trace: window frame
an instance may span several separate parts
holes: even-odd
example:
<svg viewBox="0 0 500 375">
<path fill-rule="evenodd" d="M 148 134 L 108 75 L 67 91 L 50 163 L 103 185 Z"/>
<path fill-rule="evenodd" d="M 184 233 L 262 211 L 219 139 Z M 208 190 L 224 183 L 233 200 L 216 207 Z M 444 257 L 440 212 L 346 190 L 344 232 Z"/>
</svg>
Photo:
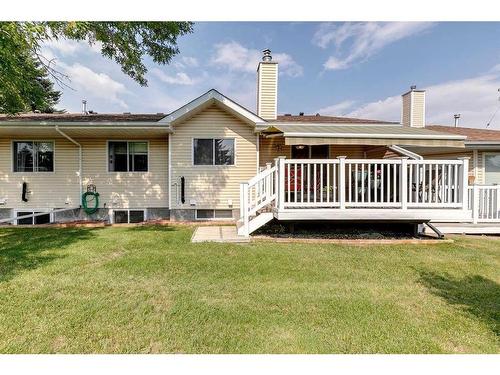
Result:
<svg viewBox="0 0 500 375">
<path fill-rule="evenodd" d="M 124 224 L 140 224 L 138 223 L 130 223 L 130 211 L 142 211 L 143 213 L 143 222 L 146 222 L 148 219 L 148 210 L 145 208 L 113 208 L 112 210 L 111 208 L 110 220 L 109 220 L 111 224 L 119 224 L 117 225 Z M 127 223 L 115 223 L 115 211 L 126 211 L 127 213 Z"/>
<path fill-rule="evenodd" d="M 106 156 L 105 160 L 107 167 L 107 173 L 113 174 L 122 173 L 150 173 L 150 144 L 149 140 L 129 140 L 115 139 L 111 139 L 106 141 Z M 109 163 L 109 152 L 110 148 L 109 146 L 111 142 L 125 142 L 127 145 L 127 171 L 111 171 Z M 147 143 L 147 171 L 129 171 L 130 165 L 129 143 Z"/>
<path fill-rule="evenodd" d="M 234 221 L 233 210 L 231 209 L 222 209 L 200 208 L 196 208 L 195 211 L 195 220 L 198 221 Z M 198 215 L 198 210 L 212 211 L 214 217 L 210 218 L 199 218 Z M 217 218 L 215 214 L 216 211 L 231 211 L 231 217 L 225 218 Z"/>
<path fill-rule="evenodd" d="M 486 173 L 487 175 L 486 168 L 486 157 L 489 155 L 500 156 L 500 152 L 488 151 L 490 152 L 483 152 L 482 158 L 483 174 L 483 184 L 488 186 L 499 185 L 500 185 L 500 183 L 491 183 L 487 184 L 486 181 Z"/>
<path fill-rule="evenodd" d="M 197 168 L 202 167 L 214 167 L 221 168 L 233 167 L 237 166 L 237 146 L 236 137 L 225 137 L 209 136 L 205 137 L 202 136 L 198 137 L 191 137 L 191 165 Z M 194 141 L 198 139 L 212 139 L 212 156 L 213 164 L 194 164 Z M 234 157 L 233 164 L 215 164 L 215 140 L 233 140 L 233 146 Z"/>
<path fill-rule="evenodd" d="M 31 212 L 31 214 L 38 212 L 38 213 L 49 214 L 50 220 L 50 224 L 54 223 L 54 214 L 52 210 L 47 210 L 46 208 L 42 209 L 30 208 L 22 209 L 24 208 L 13 209 L 14 215 L 16 218 L 19 212 Z M 15 226 L 20 225 L 29 225 L 33 226 L 40 225 L 44 225 L 42 224 L 35 224 L 34 221 L 35 217 L 32 217 L 32 224 L 18 224 L 18 220 L 17 219 L 13 221 Z"/>
<path fill-rule="evenodd" d="M 11 139 L 11 150 L 10 154 L 11 164 L 11 172 L 17 174 L 21 174 L 25 173 L 32 174 L 44 174 L 42 175 L 54 174 L 56 171 L 56 141 L 53 139 Z M 36 143 L 34 142 L 43 143 L 52 143 L 53 147 L 53 171 L 15 171 L 14 165 L 15 163 L 15 159 L 14 155 L 15 145 L 16 142 L 29 142 Z"/>
</svg>

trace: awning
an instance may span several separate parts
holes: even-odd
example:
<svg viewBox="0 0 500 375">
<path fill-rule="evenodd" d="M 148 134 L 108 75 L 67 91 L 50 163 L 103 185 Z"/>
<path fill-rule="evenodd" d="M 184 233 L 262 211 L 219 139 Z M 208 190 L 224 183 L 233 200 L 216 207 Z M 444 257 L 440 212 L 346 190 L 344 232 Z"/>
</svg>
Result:
<svg viewBox="0 0 500 375">
<path fill-rule="evenodd" d="M 316 145 L 327 144 L 387 146 L 394 145 L 420 146 L 427 147 L 448 147 L 463 148 L 466 137 L 459 135 L 443 133 L 430 130 L 423 128 L 415 128 L 399 125 L 336 125 L 316 124 L 312 125 L 306 124 L 285 124 L 277 123 L 271 125 L 264 133 L 285 137 L 285 145 Z"/>
</svg>

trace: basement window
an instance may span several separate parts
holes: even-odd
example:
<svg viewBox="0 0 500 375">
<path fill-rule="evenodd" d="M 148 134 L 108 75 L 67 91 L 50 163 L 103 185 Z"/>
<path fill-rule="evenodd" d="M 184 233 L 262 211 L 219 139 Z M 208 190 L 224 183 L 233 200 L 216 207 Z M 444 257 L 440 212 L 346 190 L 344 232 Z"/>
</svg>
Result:
<svg viewBox="0 0 500 375">
<path fill-rule="evenodd" d="M 52 214 L 48 213 L 43 215 L 33 217 L 25 218 L 20 219 L 16 220 L 16 225 L 34 225 L 47 224 L 51 223 L 51 215 Z M 17 217 L 36 214 L 38 213 L 42 213 L 44 211 L 17 211 L 16 216 Z"/>
<path fill-rule="evenodd" d="M 120 224 L 136 223 L 140 223 L 145 221 L 145 211 L 143 210 L 114 210 L 113 213 L 113 223 Z"/>
<path fill-rule="evenodd" d="M 196 212 L 196 220 L 229 220 L 233 219 L 233 215 L 232 210 L 228 209 L 228 210 L 221 209 L 217 210 L 211 209 L 197 209 Z"/>
</svg>

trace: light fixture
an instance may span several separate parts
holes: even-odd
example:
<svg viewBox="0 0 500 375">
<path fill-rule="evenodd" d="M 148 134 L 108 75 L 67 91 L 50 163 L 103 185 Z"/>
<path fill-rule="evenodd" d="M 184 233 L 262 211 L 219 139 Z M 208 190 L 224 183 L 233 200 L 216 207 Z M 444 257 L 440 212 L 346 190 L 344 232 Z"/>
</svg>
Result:
<svg viewBox="0 0 500 375">
<path fill-rule="evenodd" d="M 303 145 L 298 145 L 297 144 L 296 149 L 301 150 L 302 150 L 306 147 Z"/>
</svg>

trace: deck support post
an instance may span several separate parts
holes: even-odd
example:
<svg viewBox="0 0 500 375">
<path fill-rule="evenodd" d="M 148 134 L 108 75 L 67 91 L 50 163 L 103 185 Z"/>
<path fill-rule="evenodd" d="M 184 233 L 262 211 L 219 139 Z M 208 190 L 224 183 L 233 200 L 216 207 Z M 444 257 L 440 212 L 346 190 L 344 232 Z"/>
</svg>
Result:
<svg viewBox="0 0 500 375">
<path fill-rule="evenodd" d="M 249 220 L 248 203 L 249 198 L 248 193 L 249 189 L 249 184 L 246 182 L 240 184 L 240 212 L 241 210 L 240 216 L 243 222 L 243 227 L 245 228 L 245 232 L 244 235 L 248 236 L 249 227 L 248 229 L 249 224 Z"/>
<path fill-rule="evenodd" d="M 459 190 L 461 194 L 462 198 L 461 197 L 462 209 L 464 210 L 468 210 L 468 173 L 469 157 L 460 157 L 457 159 L 462 160 L 462 167 L 460 172 L 461 182 L 461 190 Z"/>
<path fill-rule="evenodd" d="M 407 163 L 408 157 L 402 157 L 401 160 L 401 172 L 400 176 L 401 176 L 400 186 L 401 208 L 403 210 L 407 210 L 408 194 L 408 165 Z"/>
<path fill-rule="evenodd" d="M 480 193 L 479 188 L 476 184 L 473 185 L 472 196 L 472 214 L 473 224 L 477 224 L 478 223 L 479 215 L 479 209 L 480 201 L 479 197 Z"/>
<path fill-rule="evenodd" d="M 340 209 L 343 209 L 342 210 L 346 208 L 345 203 L 346 198 L 345 200 L 346 185 L 345 180 L 346 182 L 345 175 L 345 162 L 346 156 L 338 156 L 337 158 L 339 161 L 339 192 L 338 190 Z"/>
<path fill-rule="evenodd" d="M 285 156 L 281 156 L 276 159 L 277 164 L 278 178 L 278 198 L 277 196 L 278 209 L 279 211 L 283 210 L 284 206 L 285 192 Z"/>
</svg>

